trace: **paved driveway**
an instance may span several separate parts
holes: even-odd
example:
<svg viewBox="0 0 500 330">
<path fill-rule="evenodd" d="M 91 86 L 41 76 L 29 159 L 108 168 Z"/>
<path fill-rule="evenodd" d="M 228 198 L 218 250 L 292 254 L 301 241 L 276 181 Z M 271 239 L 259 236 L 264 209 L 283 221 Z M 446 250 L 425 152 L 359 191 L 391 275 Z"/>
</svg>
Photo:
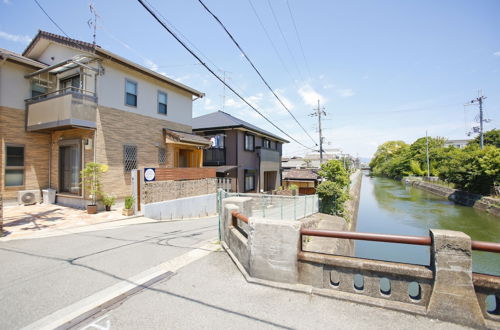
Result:
<svg viewBox="0 0 500 330">
<path fill-rule="evenodd" d="M 204 241 L 217 239 L 217 218 L 204 219 L 134 224 L 113 229 L 78 233 L 46 238 L 0 242 L 0 258 L 1 262 L 0 275 L 0 329 L 15 329 L 29 324 L 51 313 L 116 283 L 127 279 L 143 271 L 189 251 Z"/>
</svg>

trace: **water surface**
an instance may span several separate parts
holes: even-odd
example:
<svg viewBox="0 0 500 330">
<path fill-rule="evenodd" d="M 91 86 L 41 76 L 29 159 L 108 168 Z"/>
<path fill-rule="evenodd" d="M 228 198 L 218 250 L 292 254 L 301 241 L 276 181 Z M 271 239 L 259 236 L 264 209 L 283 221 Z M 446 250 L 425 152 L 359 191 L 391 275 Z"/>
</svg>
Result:
<svg viewBox="0 0 500 330">
<path fill-rule="evenodd" d="M 357 227 L 357 232 L 368 232 L 406 235 L 429 236 L 429 228 L 454 230 L 465 232 L 474 240 L 500 242 L 500 219 L 485 212 L 469 207 L 459 205 L 446 199 L 419 189 L 407 186 L 403 183 L 386 178 L 370 177 L 368 173 L 364 173 L 362 185 Z M 356 256 L 366 258 L 429 265 L 429 247 L 401 244 L 360 241 L 356 241 Z M 477 272 L 500 275 L 500 253 L 473 251 L 473 270 Z"/>
</svg>

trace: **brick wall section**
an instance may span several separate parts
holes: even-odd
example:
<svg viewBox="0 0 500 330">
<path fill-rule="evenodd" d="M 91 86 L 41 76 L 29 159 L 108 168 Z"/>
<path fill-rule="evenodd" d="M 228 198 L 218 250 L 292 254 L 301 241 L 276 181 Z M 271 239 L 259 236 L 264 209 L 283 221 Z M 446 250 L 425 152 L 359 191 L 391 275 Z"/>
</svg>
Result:
<svg viewBox="0 0 500 330">
<path fill-rule="evenodd" d="M 194 180 L 208 178 L 216 178 L 216 168 L 164 168 L 162 169 L 156 169 L 156 181 L 179 180 Z"/>
<path fill-rule="evenodd" d="M 144 187 L 143 200 L 146 204 L 182 198 L 207 194 L 216 193 L 216 178 L 207 178 L 205 179 L 178 181 L 157 181 L 145 183 Z"/>
<path fill-rule="evenodd" d="M 103 175 L 103 190 L 108 193 L 113 193 L 119 197 L 123 197 L 131 194 L 130 177 L 130 172 L 124 172 L 123 153 L 123 145 L 128 144 L 137 146 L 138 154 L 138 167 L 174 167 L 174 160 L 173 149 L 171 145 L 165 145 L 165 141 L 163 135 L 163 128 L 188 132 L 191 132 L 191 127 L 181 124 L 149 117 L 114 109 L 99 106 L 97 116 L 97 133 L 96 144 L 97 162 L 107 164 L 109 167 L 108 172 Z M 167 161 L 166 165 L 159 165 L 158 160 L 158 149 L 155 145 L 156 143 L 160 147 L 167 147 Z"/>
<path fill-rule="evenodd" d="M 12 199 L 17 198 L 17 191 L 22 190 L 38 189 L 48 187 L 48 165 L 50 134 L 42 133 L 25 132 L 25 110 L 4 107 L 0 107 L 0 153 L 1 157 L 0 166 L 0 187 L 3 191 L 3 199 Z M 4 187 L 5 161 L 5 143 L 19 144 L 25 146 L 25 184 L 21 187 Z"/>
</svg>

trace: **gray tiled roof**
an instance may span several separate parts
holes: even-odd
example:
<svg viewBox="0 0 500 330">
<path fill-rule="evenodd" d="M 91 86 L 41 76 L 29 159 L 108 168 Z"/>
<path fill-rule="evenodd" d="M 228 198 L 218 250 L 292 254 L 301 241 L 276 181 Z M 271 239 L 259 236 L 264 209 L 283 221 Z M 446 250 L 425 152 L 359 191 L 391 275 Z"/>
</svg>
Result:
<svg viewBox="0 0 500 330">
<path fill-rule="evenodd" d="M 192 119 L 192 127 L 193 131 L 210 130 L 214 129 L 231 128 L 242 127 L 260 134 L 268 136 L 283 142 L 290 142 L 274 134 L 260 128 L 247 122 L 235 117 L 225 112 L 221 111 L 211 113 L 197 117 Z"/>
</svg>

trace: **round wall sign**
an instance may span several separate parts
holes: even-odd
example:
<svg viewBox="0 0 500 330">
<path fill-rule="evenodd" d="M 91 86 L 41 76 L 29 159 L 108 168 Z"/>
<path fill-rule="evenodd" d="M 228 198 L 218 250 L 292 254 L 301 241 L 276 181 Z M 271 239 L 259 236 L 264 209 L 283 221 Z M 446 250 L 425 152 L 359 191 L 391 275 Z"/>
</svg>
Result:
<svg viewBox="0 0 500 330">
<path fill-rule="evenodd" d="M 153 168 L 146 168 L 144 172 L 144 175 L 145 181 L 154 181 L 155 179 L 155 169 Z"/>
</svg>

